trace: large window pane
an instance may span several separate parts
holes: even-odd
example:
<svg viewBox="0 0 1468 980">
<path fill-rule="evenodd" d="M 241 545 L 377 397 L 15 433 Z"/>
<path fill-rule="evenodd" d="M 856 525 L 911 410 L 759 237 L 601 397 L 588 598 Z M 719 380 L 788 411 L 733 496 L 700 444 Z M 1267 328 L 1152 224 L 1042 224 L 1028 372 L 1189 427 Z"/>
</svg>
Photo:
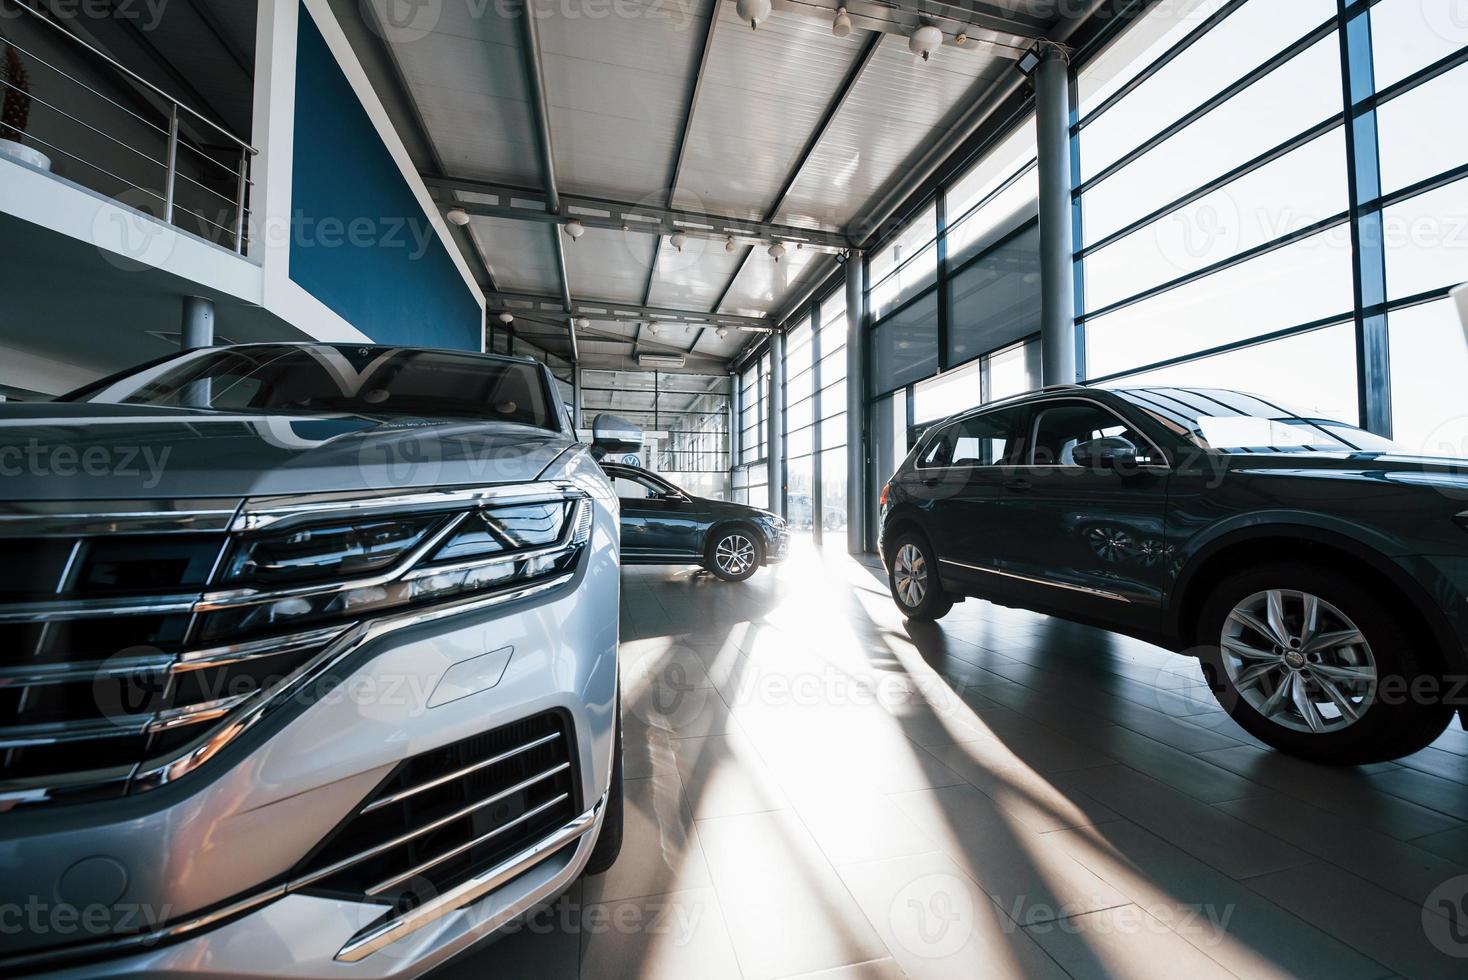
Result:
<svg viewBox="0 0 1468 980">
<path fill-rule="evenodd" d="M 1391 356 L 1393 439 L 1401 445 L 1426 454 L 1468 458 L 1468 391 L 1463 382 L 1468 376 L 1468 341 L 1452 301 L 1440 301 L 1393 312 L 1388 317 Z"/>
<path fill-rule="evenodd" d="M 1347 323 L 1123 378 L 1113 384 L 1128 387 L 1155 386 L 1223 388 L 1254 394 L 1293 410 L 1354 425 L 1360 422 L 1355 376 L 1356 356 L 1353 324 Z"/>
<path fill-rule="evenodd" d="M 950 228 L 947 237 L 947 251 L 950 265 L 963 261 L 971 254 L 989 246 L 995 238 L 1001 237 L 1014 229 L 1017 224 L 1038 216 L 1038 166 L 1030 166 L 1008 186 L 976 211 L 960 220 Z"/>
<path fill-rule="evenodd" d="M 1157 4 L 1079 72 L 1077 81 L 1080 113 L 1084 117 L 1129 82 L 1148 66 L 1182 40 L 1229 0 L 1175 0 L 1175 2 Z"/>
<path fill-rule="evenodd" d="M 1349 312 L 1354 308 L 1350 239 L 1337 228 L 1251 260 L 1201 280 L 1087 322 L 1088 376 L 1099 377 Z"/>
<path fill-rule="evenodd" d="M 875 392 L 883 393 L 930 376 L 937 371 L 938 359 L 937 291 L 933 290 L 882 321 L 875 329 L 873 359 Z"/>
<path fill-rule="evenodd" d="M 950 184 L 945 194 L 945 212 L 950 228 L 978 204 L 988 198 L 1023 168 L 1027 168 L 1037 155 L 1036 119 L 1030 114 L 1007 136 L 988 153 Z"/>
<path fill-rule="evenodd" d="M 976 361 L 968 365 L 917 385 L 914 389 L 913 402 L 914 419 L 920 424 L 937 421 L 980 404 L 982 400 L 982 362 Z M 905 432 L 906 425 L 899 427 Z"/>
<path fill-rule="evenodd" d="M 1340 127 L 1295 151 L 1086 257 L 1086 307 L 1096 310 L 1345 211 L 1348 201 L 1344 130 Z"/>
<path fill-rule="evenodd" d="M 1250 0 L 1083 130 L 1082 179 L 1088 179 L 1116 161 L 1139 142 L 1154 135 L 1277 54 L 1280 50 L 1336 14 L 1336 0 Z"/>
<path fill-rule="evenodd" d="M 1382 0 L 1371 9 L 1372 42 L 1377 88 L 1384 88 L 1468 45 L 1468 10 L 1460 0 Z"/>
<path fill-rule="evenodd" d="M 847 525 L 847 496 L 846 491 L 847 465 L 846 452 L 844 448 L 824 452 L 821 456 L 821 480 L 822 526 L 828 532 L 844 532 Z M 823 539 L 824 543 L 845 544 L 839 540 L 828 536 Z"/>
<path fill-rule="evenodd" d="M 1030 341 L 993 355 L 986 359 L 988 388 L 984 401 L 993 401 L 1024 393 L 1039 388 L 1041 371 L 1041 352 L 1039 341 Z"/>
<path fill-rule="evenodd" d="M 1039 262 L 1039 230 L 1037 224 L 988 252 L 953 275 L 949 289 L 948 363 L 957 364 L 1021 339 L 1039 330 L 1041 306 Z"/>
<path fill-rule="evenodd" d="M 1342 95 L 1338 39 L 1334 33 L 1087 192 L 1084 202 L 1085 235 L 1088 243 L 1104 238 L 1142 215 L 1147 214 L 1341 111 Z M 1081 134 L 1082 160 L 1087 159 L 1087 127 Z"/>
<path fill-rule="evenodd" d="M 847 442 L 847 415 L 844 411 L 840 413 L 827 416 L 821 423 L 819 427 L 820 446 L 824 450 L 845 446 Z"/>
<path fill-rule="evenodd" d="M 1464 180 L 1409 199 L 1386 210 L 1383 215 L 1388 289 L 1390 299 L 1399 299 L 1468 281 L 1468 180 Z"/>
<path fill-rule="evenodd" d="M 1468 103 L 1468 65 L 1464 65 L 1389 101 L 1377 111 L 1383 190 L 1388 193 L 1449 170 L 1468 161 L 1468 127 L 1462 124 L 1464 108 Z"/>
<path fill-rule="evenodd" d="M 786 466 L 787 492 L 786 501 L 787 519 L 792 527 L 797 530 L 807 530 L 812 527 L 814 516 L 813 458 L 809 456 L 788 459 Z"/>
</svg>

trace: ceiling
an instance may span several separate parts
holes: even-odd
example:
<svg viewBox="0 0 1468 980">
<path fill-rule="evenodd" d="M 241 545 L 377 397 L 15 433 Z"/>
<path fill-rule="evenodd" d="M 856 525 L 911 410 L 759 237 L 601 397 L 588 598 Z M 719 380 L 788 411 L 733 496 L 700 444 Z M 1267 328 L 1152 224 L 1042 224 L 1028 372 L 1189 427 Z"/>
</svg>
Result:
<svg viewBox="0 0 1468 980">
<path fill-rule="evenodd" d="M 581 7 L 535 0 L 534 57 L 518 0 L 499 4 L 445 0 L 432 31 L 357 33 L 382 48 L 372 56 L 391 65 L 397 88 L 383 100 L 420 131 L 407 141 L 425 175 L 547 192 L 534 72 L 540 72 L 556 193 L 839 233 L 909 177 L 918 157 L 943 138 L 1034 41 L 1059 25 L 1056 0 L 850 0 L 854 30 L 840 39 L 830 29 L 835 0 L 775 0 L 773 13 L 754 30 L 737 15 L 734 0 L 633 0 Z M 492 309 L 507 309 L 498 292 L 561 297 L 563 280 L 574 303 L 604 301 L 701 313 L 771 316 L 813 277 L 830 272 L 830 257 L 819 250 L 793 248 L 777 263 L 763 246 L 690 237 L 679 251 L 666 235 L 591 226 L 574 241 L 540 210 L 539 220 L 473 215 L 460 242 L 489 292 Z M 721 370 L 752 339 L 749 333 L 663 324 L 654 335 L 645 317 L 588 316 L 572 347 L 570 322 L 558 317 L 516 322 L 521 335 L 589 367 L 627 367 L 638 353 L 687 353 L 690 369 Z M 926 63 L 909 52 L 906 35 L 919 25 L 917 10 L 935 14 L 945 42 Z M 380 17 L 392 0 L 333 1 L 340 16 Z M 444 207 L 492 202 L 463 188 L 439 191 Z"/>
</svg>

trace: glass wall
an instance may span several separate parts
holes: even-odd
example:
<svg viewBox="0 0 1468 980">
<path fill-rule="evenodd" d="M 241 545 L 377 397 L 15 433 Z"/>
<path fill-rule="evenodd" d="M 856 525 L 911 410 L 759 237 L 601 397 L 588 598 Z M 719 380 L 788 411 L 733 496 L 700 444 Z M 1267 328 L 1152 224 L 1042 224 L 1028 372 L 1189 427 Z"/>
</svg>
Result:
<svg viewBox="0 0 1468 980">
<path fill-rule="evenodd" d="M 731 444 L 729 428 L 732 381 L 728 375 L 703 375 L 587 369 L 582 371 L 583 428 L 590 428 L 597 416 L 608 411 L 641 427 L 648 436 L 641 464 L 699 495 L 727 500 L 729 493 L 728 477 L 731 461 Z"/>
<path fill-rule="evenodd" d="M 785 431 L 786 515 L 792 527 L 798 530 L 811 529 L 815 522 L 814 469 L 815 437 L 815 361 L 814 356 L 815 334 L 811 317 L 807 315 L 786 334 L 785 393 Z"/>
<path fill-rule="evenodd" d="M 819 467 L 821 540 L 840 542 L 847 525 L 847 338 L 848 324 L 844 289 L 838 288 L 818 305 L 816 318 L 819 328 L 817 345 L 819 395 L 817 400 Z"/>
<path fill-rule="evenodd" d="M 1247 0 L 1242 4 L 1194 0 L 1159 6 L 1077 75 L 1081 114 L 1076 130 L 1082 231 L 1078 254 L 1086 377 L 1109 383 L 1199 384 L 1257 392 L 1312 413 L 1368 426 L 1416 449 L 1461 442 L 1457 420 L 1468 416 L 1468 392 L 1455 379 L 1468 367 L 1468 344 L 1444 296 L 1468 276 L 1468 127 L 1457 124 L 1468 95 L 1468 19 L 1453 15 L 1451 3 L 1398 0 L 1347 4 L 1332 0 Z"/>
</svg>

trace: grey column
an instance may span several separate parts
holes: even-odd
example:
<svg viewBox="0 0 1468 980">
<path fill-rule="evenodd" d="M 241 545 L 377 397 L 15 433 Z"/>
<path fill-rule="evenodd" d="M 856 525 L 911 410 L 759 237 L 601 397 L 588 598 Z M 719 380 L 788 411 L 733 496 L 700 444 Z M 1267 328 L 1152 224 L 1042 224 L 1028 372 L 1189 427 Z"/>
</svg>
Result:
<svg viewBox="0 0 1468 980">
<path fill-rule="evenodd" d="M 215 329 L 215 309 L 213 301 L 205 298 L 188 296 L 183 301 L 181 346 L 185 351 L 214 345 Z"/>
<path fill-rule="evenodd" d="M 865 393 L 868 387 L 866 376 L 865 283 L 865 255 L 853 249 L 846 263 L 846 300 L 848 327 L 847 348 L 847 530 L 849 554 L 865 553 L 866 499 Z"/>
<path fill-rule="evenodd" d="M 771 362 L 768 421 L 767 460 L 768 489 L 770 509 L 781 516 L 785 515 L 784 475 L 785 467 L 783 435 L 784 428 L 783 409 L 783 395 L 785 371 L 785 338 L 782 332 L 772 335 L 770 348 Z"/>
<path fill-rule="evenodd" d="M 1070 124 L 1071 112 L 1068 61 L 1062 49 L 1049 44 L 1035 73 L 1038 149 L 1040 255 L 1042 295 L 1041 339 L 1042 343 L 1042 381 L 1043 385 L 1070 384 L 1077 380 L 1075 357 L 1075 293 L 1074 286 Z"/>
<path fill-rule="evenodd" d="M 572 407 L 573 423 L 578 430 L 584 426 L 582 418 L 583 412 L 583 386 L 582 369 L 577 365 L 573 370 L 573 403 Z"/>
</svg>

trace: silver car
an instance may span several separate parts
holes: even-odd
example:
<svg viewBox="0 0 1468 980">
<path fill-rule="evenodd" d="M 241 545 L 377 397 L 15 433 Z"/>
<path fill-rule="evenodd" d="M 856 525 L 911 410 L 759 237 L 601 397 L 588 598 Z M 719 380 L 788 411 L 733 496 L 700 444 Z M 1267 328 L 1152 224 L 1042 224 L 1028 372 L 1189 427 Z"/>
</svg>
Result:
<svg viewBox="0 0 1468 980">
<path fill-rule="evenodd" d="M 266 344 L 190 351 L 99 382 L 54 403 L 0 407 L 0 869 L 0 975 L 417 976 L 616 859 L 622 830 L 618 665 L 618 503 L 587 447 L 578 444 L 549 372 L 529 360 L 409 348 Z"/>
</svg>

